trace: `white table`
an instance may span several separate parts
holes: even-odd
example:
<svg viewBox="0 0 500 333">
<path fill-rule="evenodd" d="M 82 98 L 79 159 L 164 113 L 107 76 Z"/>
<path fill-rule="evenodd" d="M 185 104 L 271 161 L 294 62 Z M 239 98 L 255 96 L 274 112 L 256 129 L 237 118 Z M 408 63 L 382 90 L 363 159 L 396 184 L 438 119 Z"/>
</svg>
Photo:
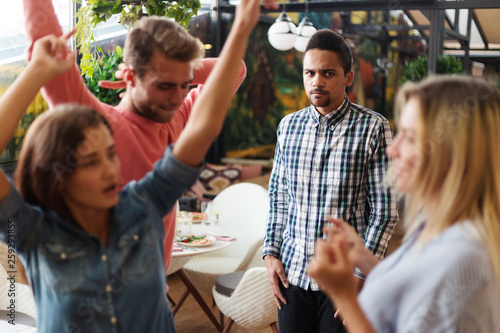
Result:
<svg viewBox="0 0 500 333">
<path fill-rule="evenodd" d="M 213 314 L 184 269 L 183 266 L 194 256 L 219 250 L 234 244 L 238 240 L 230 241 L 221 241 L 217 240 L 214 244 L 202 247 L 191 247 L 182 251 L 173 251 L 170 265 L 167 271 L 167 275 L 177 274 L 186 287 L 186 290 L 173 308 L 172 311 L 174 316 L 176 314 L 189 294 L 191 293 L 210 320 L 220 333 L 222 331 L 222 327 Z M 211 234 L 220 235 L 231 235 L 231 232 L 220 225 L 210 227 Z M 203 234 L 203 225 L 195 223 L 193 226 L 193 234 Z"/>
</svg>

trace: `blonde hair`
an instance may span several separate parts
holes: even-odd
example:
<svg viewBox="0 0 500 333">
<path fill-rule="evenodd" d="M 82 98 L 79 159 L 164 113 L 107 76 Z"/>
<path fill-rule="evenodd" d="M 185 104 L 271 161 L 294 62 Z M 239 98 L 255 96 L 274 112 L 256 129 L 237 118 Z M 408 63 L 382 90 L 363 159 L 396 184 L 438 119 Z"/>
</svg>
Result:
<svg viewBox="0 0 500 333">
<path fill-rule="evenodd" d="M 437 208 L 428 214 L 423 240 L 427 241 L 453 224 L 463 221 L 468 221 L 478 237 L 487 248 L 499 286 L 500 283 L 500 90 L 483 80 L 462 76 L 444 76 L 429 78 L 417 84 L 406 84 L 398 94 L 396 105 L 398 114 L 403 106 L 410 98 L 417 98 L 420 103 L 420 115 L 417 141 L 420 151 L 414 175 L 407 214 L 410 219 L 409 230 L 415 230 L 422 207 L 430 204 Z"/>
</svg>

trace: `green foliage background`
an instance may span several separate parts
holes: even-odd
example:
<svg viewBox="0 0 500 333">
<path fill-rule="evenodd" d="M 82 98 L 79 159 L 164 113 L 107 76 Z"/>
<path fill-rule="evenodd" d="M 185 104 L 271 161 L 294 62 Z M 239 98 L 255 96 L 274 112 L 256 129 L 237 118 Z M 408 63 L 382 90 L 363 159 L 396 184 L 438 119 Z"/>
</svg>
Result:
<svg viewBox="0 0 500 333">
<path fill-rule="evenodd" d="M 119 65 L 123 60 L 123 52 L 121 46 L 116 46 L 115 51 L 109 52 L 93 62 L 94 69 L 92 76 L 86 75 L 83 76 L 87 87 L 101 102 L 116 106 L 121 100 L 119 96 L 126 89 L 107 89 L 99 86 L 98 83 L 102 80 L 109 80 L 114 81 L 116 80 L 115 73 Z"/>
<path fill-rule="evenodd" d="M 425 56 L 419 56 L 414 60 L 406 63 L 406 65 L 403 70 L 400 82 L 402 84 L 408 81 L 418 82 L 427 77 L 428 71 L 428 59 L 427 55 Z M 437 66 L 436 70 L 437 74 L 465 74 L 461 60 L 455 57 L 448 55 L 438 56 L 437 61 Z"/>
</svg>

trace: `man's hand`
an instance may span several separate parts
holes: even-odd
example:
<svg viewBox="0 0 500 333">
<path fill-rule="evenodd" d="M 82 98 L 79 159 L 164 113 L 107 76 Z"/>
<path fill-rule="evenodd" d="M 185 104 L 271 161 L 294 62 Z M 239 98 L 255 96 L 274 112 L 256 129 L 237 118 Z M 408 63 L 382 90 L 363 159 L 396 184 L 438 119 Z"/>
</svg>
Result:
<svg viewBox="0 0 500 333">
<path fill-rule="evenodd" d="M 280 279 L 285 288 L 289 286 L 287 278 L 286 278 L 282 262 L 277 258 L 271 255 L 267 255 L 264 257 L 266 265 L 269 279 L 273 293 L 274 298 L 277 305 L 280 310 L 282 309 L 281 303 L 287 304 L 287 302 L 280 290 L 279 283 Z"/>
<path fill-rule="evenodd" d="M 99 81 L 98 85 L 104 88 L 111 89 L 125 89 L 126 87 L 126 83 L 127 82 L 123 81 L 124 76 L 124 72 L 127 67 L 125 63 L 121 63 L 118 65 L 118 69 L 115 73 L 115 78 L 119 80 L 117 81 L 110 81 L 102 80 L 104 81 Z M 123 97 L 123 92 L 119 97 Z"/>
</svg>

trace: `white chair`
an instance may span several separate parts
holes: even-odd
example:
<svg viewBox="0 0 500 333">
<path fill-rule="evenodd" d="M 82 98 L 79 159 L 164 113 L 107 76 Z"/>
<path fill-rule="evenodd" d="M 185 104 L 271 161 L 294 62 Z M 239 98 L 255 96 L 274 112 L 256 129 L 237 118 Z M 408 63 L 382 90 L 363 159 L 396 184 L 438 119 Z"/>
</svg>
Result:
<svg viewBox="0 0 500 333">
<path fill-rule="evenodd" d="M 228 231 L 229 235 L 236 237 L 235 243 L 225 249 L 204 255 L 195 256 L 183 267 L 199 291 L 204 295 L 209 296 L 217 278 L 221 275 L 238 271 L 246 270 L 263 243 L 267 213 L 269 208 L 269 201 L 267 190 L 261 186 L 250 183 L 239 183 L 228 187 L 215 197 L 212 203 L 212 209 L 219 212 L 219 221 L 220 227 Z"/>
<path fill-rule="evenodd" d="M 229 332 L 234 322 L 241 327 L 250 331 L 260 330 L 271 327 L 274 333 L 278 333 L 277 320 L 278 322 L 277 308 L 272 293 L 271 287 L 268 278 L 266 267 L 255 267 L 245 271 L 231 295 L 227 295 L 231 288 L 225 288 L 218 284 L 213 287 L 212 291 L 215 302 L 221 313 L 228 317 L 228 321 L 221 332 L 225 333 Z M 238 272 L 232 274 L 224 275 L 220 279 L 234 275 L 238 275 Z"/>
</svg>

